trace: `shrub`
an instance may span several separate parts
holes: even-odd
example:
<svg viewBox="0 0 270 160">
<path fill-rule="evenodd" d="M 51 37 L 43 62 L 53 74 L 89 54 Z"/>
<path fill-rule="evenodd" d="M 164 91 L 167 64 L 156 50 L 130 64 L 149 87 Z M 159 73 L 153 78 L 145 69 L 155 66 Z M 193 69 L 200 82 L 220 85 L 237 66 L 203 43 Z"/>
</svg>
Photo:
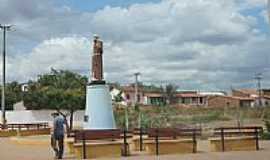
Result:
<svg viewBox="0 0 270 160">
<path fill-rule="evenodd" d="M 270 133 L 268 132 L 264 132 L 260 135 L 261 137 L 261 139 L 266 140 L 270 140 Z"/>
</svg>

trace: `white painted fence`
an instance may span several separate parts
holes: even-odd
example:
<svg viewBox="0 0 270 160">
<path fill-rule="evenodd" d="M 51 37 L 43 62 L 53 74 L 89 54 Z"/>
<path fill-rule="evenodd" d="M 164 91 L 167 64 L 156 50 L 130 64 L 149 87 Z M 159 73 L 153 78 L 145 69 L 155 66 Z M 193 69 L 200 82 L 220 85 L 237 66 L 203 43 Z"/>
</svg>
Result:
<svg viewBox="0 0 270 160">
<path fill-rule="evenodd" d="M 6 115 L 7 123 L 31 123 L 48 122 L 51 126 L 53 119 L 51 113 L 56 112 L 53 110 L 17 110 L 15 111 L 6 111 Z M 74 124 L 77 126 L 82 126 L 84 114 L 84 111 L 82 110 L 75 112 L 74 117 Z M 2 116 L 1 110 L 0 113 Z"/>
</svg>

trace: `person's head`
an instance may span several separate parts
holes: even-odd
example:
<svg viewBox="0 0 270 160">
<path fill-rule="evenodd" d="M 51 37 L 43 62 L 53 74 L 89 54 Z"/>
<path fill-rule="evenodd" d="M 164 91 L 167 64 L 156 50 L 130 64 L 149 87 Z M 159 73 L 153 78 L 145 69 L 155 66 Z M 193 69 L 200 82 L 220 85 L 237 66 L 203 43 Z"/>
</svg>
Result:
<svg viewBox="0 0 270 160">
<path fill-rule="evenodd" d="M 56 117 L 59 116 L 59 113 L 57 112 L 55 112 L 51 114 L 54 119 Z"/>
</svg>

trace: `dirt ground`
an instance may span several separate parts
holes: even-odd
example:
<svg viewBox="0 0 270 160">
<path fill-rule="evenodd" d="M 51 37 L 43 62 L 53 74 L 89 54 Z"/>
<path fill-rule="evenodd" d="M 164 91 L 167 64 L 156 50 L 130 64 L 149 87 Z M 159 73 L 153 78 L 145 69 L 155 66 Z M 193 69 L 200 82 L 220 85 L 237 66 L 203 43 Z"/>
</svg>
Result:
<svg viewBox="0 0 270 160">
<path fill-rule="evenodd" d="M 165 160 L 241 160 L 239 159 L 248 160 L 270 160 L 270 141 L 261 141 L 260 144 L 262 149 L 259 151 L 249 151 L 227 152 L 223 153 L 217 152 L 209 152 L 209 147 L 207 141 L 199 141 L 198 144 L 199 153 L 194 154 L 174 155 L 166 155 L 157 157 L 155 156 L 149 156 L 139 153 L 134 153 L 132 157 L 122 158 L 120 159 L 133 160 L 154 160 L 158 159 Z M 53 153 L 49 146 L 25 145 L 13 144 L 9 138 L 0 138 L 0 159 L 3 160 L 48 160 L 53 159 Z M 74 159 L 74 157 L 69 155 L 65 154 L 65 159 Z M 118 157 L 114 159 L 119 159 Z"/>
</svg>

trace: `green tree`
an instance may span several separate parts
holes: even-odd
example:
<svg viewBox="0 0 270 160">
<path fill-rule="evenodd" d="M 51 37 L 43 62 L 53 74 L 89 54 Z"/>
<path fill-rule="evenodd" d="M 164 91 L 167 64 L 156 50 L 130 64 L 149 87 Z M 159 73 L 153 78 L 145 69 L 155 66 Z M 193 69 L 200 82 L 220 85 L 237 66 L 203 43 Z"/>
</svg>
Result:
<svg viewBox="0 0 270 160">
<path fill-rule="evenodd" d="M 5 107 L 6 107 L 5 109 L 9 110 L 13 110 L 13 105 L 18 102 L 22 100 L 22 93 L 20 84 L 18 82 L 14 81 L 15 82 L 8 83 L 6 84 L 5 97 L 5 103 L 6 103 Z M 2 99 L 2 95 L 0 95 L 1 100 Z M 2 89 L 2 87 L 0 90 L 1 93 Z"/>
<path fill-rule="evenodd" d="M 51 109 L 56 110 L 65 117 L 70 114 L 70 129 L 74 128 L 73 127 L 73 116 L 76 111 L 80 109 L 84 109 L 85 105 L 85 98 L 86 90 L 87 78 L 76 73 L 70 72 L 71 71 L 59 70 L 59 71 L 52 69 L 50 74 L 40 75 L 37 81 L 33 82 L 34 81 L 29 82 L 28 92 L 25 93 L 23 97 L 24 103 L 27 109 L 39 110 L 40 109 Z M 68 110 L 69 113 L 67 114 L 62 113 L 61 110 Z"/>
<path fill-rule="evenodd" d="M 171 104 L 176 103 L 176 97 L 175 97 L 177 92 L 178 86 L 171 84 L 167 84 L 169 85 L 166 85 L 163 91 L 164 92 L 164 96 L 166 99 L 168 104 Z"/>
</svg>

